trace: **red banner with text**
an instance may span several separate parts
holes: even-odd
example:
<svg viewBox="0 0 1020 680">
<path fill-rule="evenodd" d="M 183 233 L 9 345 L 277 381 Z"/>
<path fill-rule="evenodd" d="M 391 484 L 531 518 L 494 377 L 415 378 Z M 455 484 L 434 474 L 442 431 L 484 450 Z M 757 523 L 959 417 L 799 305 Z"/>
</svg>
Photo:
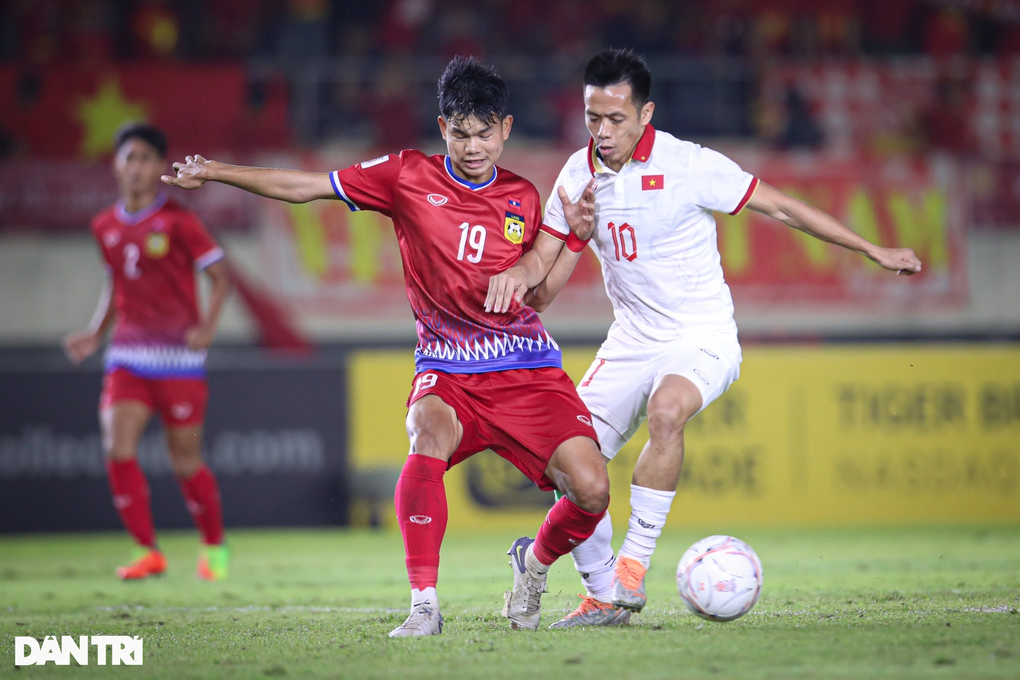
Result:
<svg viewBox="0 0 1020 680">
<path fill-rule="evenodd" d="M 915 277 L 897 277 L 858 255 L 822 242 L 748 209 L 736 216 L 717 215 L 721 261 L 738 305 L 815 307 L 892 313 L 957 307 L 966 301 L 965 225 L 961 210 L 964 203 L 954 165 L 935 162 L 834 161 L 811 156 L 759 156 L 754 151 L 727 150 L 733 158 L 765 181 L 828 212 L 871 241 L 889 247 L 914 247 L 924 263 L 924 271 Z M 372 212 L 351 213 L 341 201 L 322 201 L 302 206 L 259 200 L 262 270 L 270 289 L 304 313 L 364 322 L 408 319 L 409 312 L 405 296 L 399 252 L 389 219 Z M 570 282 L 548 313 L 557 319 L 590 322 L 613 318 L 596 257 L 588 250 Z M 530 179 L 547 195 L 569 151 L 509 149 L 500 164 Z M 328 170 L 347 166 L 363 158 L 346 153 L 306 163 L 309 169 Z M 270 164 L 281 166 L 294 159 L 271 159 Z"/>
</svg>

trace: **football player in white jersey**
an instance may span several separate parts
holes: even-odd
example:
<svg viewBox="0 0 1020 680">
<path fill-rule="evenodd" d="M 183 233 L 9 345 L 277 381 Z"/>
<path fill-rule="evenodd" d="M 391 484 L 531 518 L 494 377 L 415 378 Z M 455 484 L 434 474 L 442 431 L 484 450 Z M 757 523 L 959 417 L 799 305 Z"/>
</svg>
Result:
<svg viewBox="0 0 1020 680">
<path fill-rule="evenodd" d="M 921 263 L 910 248 L 884 249 L 865 240 L 826 213 L 757 180 L 724 155 L 652 128 L 654 105 L 649 99 L 651 75 L 642 59 L 629 50 L 605 50 L 589 60 L 584 76 L 585 115 L 591 136 L 588 146 L 572 155 L 561 172 L 546 207 L 544 222 L 570 235 L 547 278 L 527 295 L 526 303 L 542 312 L 564 286 L 586 245 L 592 246 L 601 263 L 607 292 L 614 308 L 615 321 L 577 390 L 593 415 L 604 457 L 611 460 L 647 418 L 650 436 L 632 472 L 630 524 L 617 560 L 611 545 L 612 529 L 608 512 L 592 536 L 571 553 L 588 593 L 577 610 L 552 627 L 621 624 L 646 603 L 644 577 L 676 492 L 683 460 L 685 423 L 719 396 L 738 378 L 741 358 L 731 296 L 723 277 L 713 210 L 734 214 L 747 207 L 820 239 L 855 251 L 893 272 L 909 275 L 921 271 Z"/>
</svg>

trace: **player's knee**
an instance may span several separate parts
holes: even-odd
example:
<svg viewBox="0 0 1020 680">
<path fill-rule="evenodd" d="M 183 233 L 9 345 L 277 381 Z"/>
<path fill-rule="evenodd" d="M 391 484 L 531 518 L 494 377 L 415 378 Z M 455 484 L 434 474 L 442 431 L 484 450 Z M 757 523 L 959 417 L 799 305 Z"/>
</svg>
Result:
<svg viewBox="0 0 1020 680">
<path fill-rule="evenodd" d="M 574 485 L 572 496 L 576 505 L 586 512 L 593 513 L 603 512 L 609 506 L 609 496 L 610 486 L 607 472 L 604 467 L 600 470 L 594 470 Z"/>
<path fill-rule="evenodd" d="M 658 439 L 673 439 L 682 433 L 686 423 L 690 417 L 689 410 L 681 401 L 659 400 L 654 403 L 650 401 L 648 407 L 648 425 L 650 437 Z"/>
<path fill-rule="evenodd" d="M 177 455 L 171 454 L 170 458 L 171 462 L 171 467 L 175 476 L 181 479 L 189 479 L 203 466 L 203 460 L 200 454 L 195 454 L 190 453 Z"/>
<path fill-rule="evenodd" d="M 448 443 L 448 437 L 437 437 L 430 433 L 418 433 L 411 437 L 411 455 L 423 455 L 429 457 L 445 460 L 449 460 L 453 452 Z"/>
<path fill-rule="evenodd" d="M 117 440 L 106 439 L 104 442 L 105 453 L 108 458 L 117 461 L 123 461 L 131 459 L 136 456 L 136 450 L 134 446 L 128 443 L 116 441 Z"/>
<path fill-rule="evenodd" d="M 411 453 L 447 460 L 451 457 L 463 434 L 463 429 L 453 409 L 433 398 L 426 397 L 413 405 L 406 419 L 406 429 L 411 445 Z"/>
<path fill-rule="evenodd" d="M 413 424 L 409 421 L 408 426 L 408 434 L 411 445 L 411 453 L 445 460 L 449 460 L 456 446 L 454 440 L 458 438 L 455 429 L 452 425 L 446 426 L 441 422 L 432 421 Z"/>
</svg>

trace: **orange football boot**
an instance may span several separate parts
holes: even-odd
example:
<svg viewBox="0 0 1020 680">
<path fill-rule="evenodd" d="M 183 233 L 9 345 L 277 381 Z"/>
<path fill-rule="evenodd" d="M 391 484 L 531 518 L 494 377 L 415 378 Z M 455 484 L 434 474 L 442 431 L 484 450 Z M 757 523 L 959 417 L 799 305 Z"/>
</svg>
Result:
<svg viewBox="0 0 1020 680">
<path fill-rule="evenodd" d="M 641 611 L 647 601 L 644 580 L 647 569 L 640 561 L 628 557 L 620 556 L 616 562 L 613 595 L 613 606 L 637 612 Z"/>
<path fill-rule="evenodd" d="M 581 605 L 575 610 L 559 621 L 552 624 L 549 628 L 564 628 L 580 626 L 614 626 L 628 624 L 632 614 L 630 610 L 615 607 L 610 603 L 605 603 L 591 597 L 579 595 L 582 599 Z"/>
<path fill-rule="evenodd" d="M 117 577 L 123 580 L 136 580 L 161 575 L 166 571 L 167 561 L 164 555 L 158 550 L 154 548 L 144 548 L 137 551 L 135 560 L 129 565 L 118 567 L 116 571 Z"/>
</svg>

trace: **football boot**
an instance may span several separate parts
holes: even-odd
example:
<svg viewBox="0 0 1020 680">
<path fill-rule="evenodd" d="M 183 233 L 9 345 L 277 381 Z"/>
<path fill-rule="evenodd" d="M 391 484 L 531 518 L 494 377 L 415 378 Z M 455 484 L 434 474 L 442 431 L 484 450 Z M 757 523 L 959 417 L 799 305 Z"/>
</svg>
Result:
<svg viewBox="0 0 1020 680">
<path fill-rule="evenodd" d="M 628 557 L 620 556 L 617 561 L 615 567 L 612 602 L 614 606 L 636 612 L 640 612 L 645 605 L 647 600 L 644 580 L 647 568 L 637 560 Z"/>
</svg>

